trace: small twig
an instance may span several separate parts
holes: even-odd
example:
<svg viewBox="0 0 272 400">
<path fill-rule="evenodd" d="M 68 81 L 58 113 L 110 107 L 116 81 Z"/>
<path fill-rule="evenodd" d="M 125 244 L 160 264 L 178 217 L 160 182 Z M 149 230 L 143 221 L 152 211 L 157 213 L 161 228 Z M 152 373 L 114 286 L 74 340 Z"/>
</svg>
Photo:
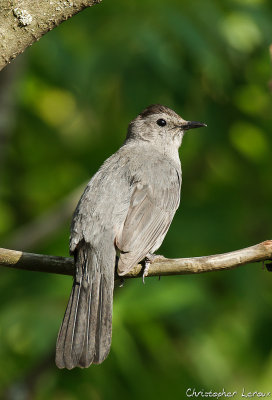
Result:
<svg viewBox="0 0 272 400">
<path fill-rule="evenodd" d="M 173 275 L 194 274 L 213 271 L 232 269 L 243 265 L 255 262 L 272 261 L 272 240 L 268 240 L 253 246 L 227 253 L 200 257 L 173 259 L 168 259 L 163 257 L 159 257 L 151 264 L 148 272 L 148 276 L 160 276 Z M 52 273 L 68 275 L 73 275 L 74 269 L 74 263 L 72 258 L 35 254 L 0 248 L 0 266 L 33 271 Z M 142 265 L 138 264 L 124 277 L 129 278 L 135 278 L 142 277 Z M 270 270 L 271 263 L 269 263 L 266 268 Z"/>
</svg>

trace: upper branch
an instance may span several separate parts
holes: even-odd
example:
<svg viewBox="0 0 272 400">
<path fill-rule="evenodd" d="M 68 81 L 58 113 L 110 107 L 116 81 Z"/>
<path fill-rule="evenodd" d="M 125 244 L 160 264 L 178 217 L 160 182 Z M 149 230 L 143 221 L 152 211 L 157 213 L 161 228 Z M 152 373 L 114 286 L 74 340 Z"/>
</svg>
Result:
<svg viewBox="0 0 272 400">
<path fill-rule="evenodd" d="M 15 1 L 5 0 L 0 1 L 0 70 L 19 54 L 23 52 L 25 48 L 31 45 L 47 32 L 51 30 L 65 20 L 66 20 L 84 9 L 102 1 L 100 0 L 52 0 L 48 1 L 26 0 Z"/>
<path fill-rule="evenodd" d="M 205 272 L 230 269 L 254 262 L 267 261 L 271 261 L 272 257 L 272 240 L 268 240 L 250 247 L 227 253 L 200 257 L 173 259 L 168 259 L 163 257 L 159 257 L 151 264 L 148 272 L 148 276 L 154 276 L 177 275 L 201 273 Z M 71 275 L 74 273 L 74 263 L 72 258 L 43 255 L 21 252 L 22 251 L 9 250 L 0 248 L 0 266 L 35 271 Z M 127 274 L 123 277 L 130 278 L 142 277 L 142 265 L 138 264 Z"/>
</svg>

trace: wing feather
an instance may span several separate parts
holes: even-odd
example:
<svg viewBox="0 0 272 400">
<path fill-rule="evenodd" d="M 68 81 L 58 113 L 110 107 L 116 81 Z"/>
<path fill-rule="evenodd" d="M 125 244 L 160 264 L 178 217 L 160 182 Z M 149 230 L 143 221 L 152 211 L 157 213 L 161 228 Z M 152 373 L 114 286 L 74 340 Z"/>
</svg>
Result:
<svg viewBox="0 0 272 400">
<path fill-rule="evenodd" d="M 127 216 L 123 227 L 116 239 L 116 245 L 120 251 L 120 255 L 118 263 L 118 271 L 119 275 L 123 275 L 130 270 L 150 252 L 157 250 L 161 244 L 168 230 L 176 210 L 179 206 L 181 177 L 179 172 L 172 166 L 170 166 L 166 178 L 160 181 L 157 179 L 154 184 L 145 184 L 137 182 L 133 191 Z"/>
</svg>

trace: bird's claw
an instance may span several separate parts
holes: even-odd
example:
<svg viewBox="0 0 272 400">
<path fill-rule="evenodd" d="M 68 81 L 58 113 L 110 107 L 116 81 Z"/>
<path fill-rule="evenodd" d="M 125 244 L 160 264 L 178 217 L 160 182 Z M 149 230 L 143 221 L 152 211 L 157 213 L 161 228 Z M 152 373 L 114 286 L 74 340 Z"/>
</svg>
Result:
<svg viewBox="0 0 272 400">
<path fill-rule="evenodd" d="M 142 277 L 143 283 L 144 285 L 145 283 L 145 277 L 148 276 L 148 272 L 150 265 L 150 260 L 147 256 L 144 261 L 144 269 Z"/>
</svg>

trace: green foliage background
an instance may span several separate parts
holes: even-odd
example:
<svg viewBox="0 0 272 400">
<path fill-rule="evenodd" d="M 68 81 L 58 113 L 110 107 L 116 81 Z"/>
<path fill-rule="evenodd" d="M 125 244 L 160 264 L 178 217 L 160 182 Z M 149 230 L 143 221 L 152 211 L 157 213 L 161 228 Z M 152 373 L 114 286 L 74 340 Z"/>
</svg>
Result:
<svg viewBox="0 0 272 400">
<path fill-rule="evenodd" d="M 268 50 L 272 35 L 272 3 L 268 0 L 170 0 L 166 1 L 104 0 L 101 4 L 86 10 L 46 35 L 20 58 L 12 81 L 10 124 L 1 165 L 0 206 L 0 246 L 11 246 L 18 231 L 27 224 L 41 217 L 92 176 L 104 160 L 118 148 L 124 139 L 128 122 L 149 104 L 160 103 L 170 106 L 186 119 L 203 121 L 209 125 L 207 129 L 194 131 L 185 136 L 180 154 L 183 167 L 182 202 L 159 253 L 169 257 L 198 256 L 234 250 L 271 238 L 272 165 L 271 160 L 272 129 L 271 96 L 268 84 L 272 74 Z M 54 345 L 72 283 L 71 278 L 33 272 L 0 270 L 0 398 L 19 400 L 132 399 L 184 399 L 187 388 L 235 391 L 250 390 L 271 391 L 272 365 L 271 329 L 272 325 L 272 276 L 257 264 L 232 271 L 191 276 L 155 278 L 147 279 L 144 286 L 140 280 L 129 281 L 115 293 L 112 350 L 107 360 L 100 366 L 93 366 L 86 370 L 60 371 L 54 366 Z M 53 233 L 23 250 L 68 256 L 69 221 L 65 219 Z M 30 236 L 34 239 L 38 233 L 33 229 Z"/>
</svg>

